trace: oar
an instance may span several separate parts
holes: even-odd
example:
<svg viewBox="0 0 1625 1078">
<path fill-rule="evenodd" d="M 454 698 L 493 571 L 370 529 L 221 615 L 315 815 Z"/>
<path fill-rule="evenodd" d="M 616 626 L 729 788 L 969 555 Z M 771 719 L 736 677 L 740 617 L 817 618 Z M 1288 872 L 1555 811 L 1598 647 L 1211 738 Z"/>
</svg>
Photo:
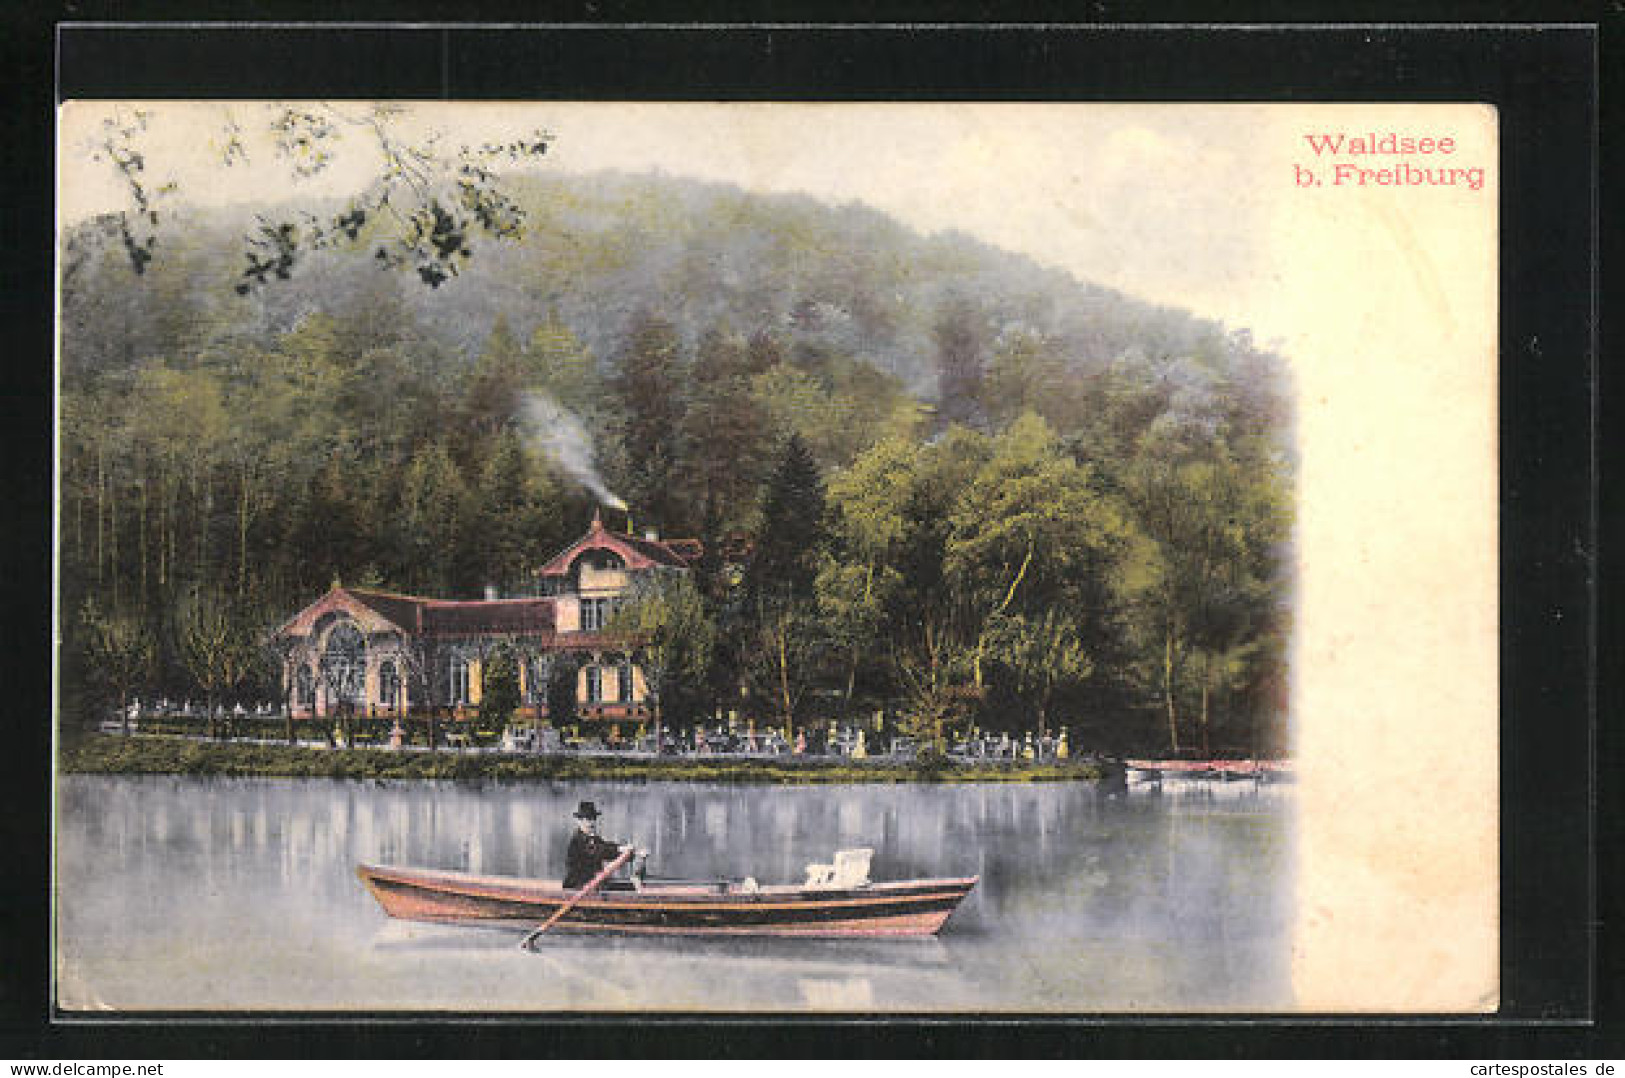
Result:
<svg viewBox="0 0 1625 1078">
<path fill-rule="evenodd" d="M 546 932 L 580 902 L 591 894 L 621 866 L 634 852 L 634 847 L 628 846 L 547 920 L 527 935 L 520 945 L 521 949 L 530 949 L 534 940 Z"/>
</svg>

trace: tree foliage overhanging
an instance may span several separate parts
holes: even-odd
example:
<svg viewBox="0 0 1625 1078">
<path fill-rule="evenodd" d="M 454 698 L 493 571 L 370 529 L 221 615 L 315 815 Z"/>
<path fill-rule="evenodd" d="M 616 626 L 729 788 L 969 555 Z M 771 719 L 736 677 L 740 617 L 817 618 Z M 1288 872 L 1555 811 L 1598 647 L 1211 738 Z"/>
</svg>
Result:
<svg viewBox="0 0 1625 1078">
<path fill-rule="evenodd" d="M 87 245 L 62 293 L 61 501 L 62 610 L 95 612 L 68 623 L 64 683 L 73 694 L 198 693 L 182 644 L 210 602 L 250 629 L 274 626 L 337 580 L 438 597 L 475 597 L 486 584 L 510 589 L 583 530 L 596 502 L 584 474 L 626 498 L 637 524 L 751 553 L 742 566 L 708 558 L 680 610 L 690 620 L 699 595 L 716 645 L 666 692 L 679 722 L 742 706 L 760 721 L 799 728 L 884 713 L 926 739 L 946 739 L 972 726 L 1021 734 L 1068 728 L 1077 747 L 1261 751 L 1280 747 L 1290 573 L 1291 417 L 1283 364 L 1244 334 L 1100 289 L 956 234 L 922 238 L 877 212 L 664 177 L 525 178 L 513 187 L 527 226 L 521 242 L 475 247 L 458 275 L 428 290 L 342 245 L 311 251 L 285 280 L 243 293 L 236 264 L 246 217 L 178 211 L 156 256 L 136 274 L 123 250 Z M 587 441 L 564 445 L 526 407 L 535 398 L 576 423 Z M 263 674 L 208 690 L 280 698 Z M 159 653 L 112 662 L 106 650 L 121 638 Z"/>
</svg>

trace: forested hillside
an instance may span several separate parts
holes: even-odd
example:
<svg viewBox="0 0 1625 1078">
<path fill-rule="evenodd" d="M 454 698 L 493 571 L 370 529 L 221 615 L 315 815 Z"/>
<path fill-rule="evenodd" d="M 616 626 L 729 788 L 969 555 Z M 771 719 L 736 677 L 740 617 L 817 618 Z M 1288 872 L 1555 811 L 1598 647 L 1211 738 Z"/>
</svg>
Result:
<svg viewBox="0 0 1625 1078">
<path fill-rule="evenodd" d="M 224 695 L 274 699 L 249 642 L 338 580 L 439 597 L 475 597 L 486 584 L 510 590 L 584 528 L 597 502 L 623 497 L 640 532 L 746 540 L 754 555 L 738 577 L 708 565 L 692 611 L 670 596 L 636 613 L 655 634 L 697 616 L 716 645 L 682 660 L 666 691 L 674 718 L 687 722 L 745 686 L 750 706 L 811 721 L 884 707 L 924 729 L 1068 727 L 1091 747 L 1265 747 L 1278 742 L 1290 569 L 1291 419 L 1283 365 L 1241 333 L 1135 301 L 958 235 L 921 237 L 878 212 L 656 176 L 528 178 L 516 188 L 528 218 L 521 241 L 475 248 L 462 272 L 434 289 L 375 265 L 365 244 L 313 252 L 285 279 L 242 290 L 240 240 L 252 213 L 182 214 L 139 275 L 123 251 L 83 241 L 65 258 L 62 291 L 60 529 L 66 694 L 199 693 L 203 638 L 238 639 L 242 661 L 206 677 Z"/>
</svg>

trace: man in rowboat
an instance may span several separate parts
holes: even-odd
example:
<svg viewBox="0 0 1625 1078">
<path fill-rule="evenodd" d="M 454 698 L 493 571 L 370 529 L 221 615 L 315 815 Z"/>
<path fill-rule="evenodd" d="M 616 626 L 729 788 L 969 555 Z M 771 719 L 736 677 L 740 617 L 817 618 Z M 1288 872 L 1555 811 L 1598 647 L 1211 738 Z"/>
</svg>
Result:
<svg viewBox="0 0 1625 1078">
<path fill-rule="evenodd" d="M 601 815 L 592 801 L 583 800 L 573 815 L 577 823 L 577 831 L 571 836 L 566 855 L 566 870 L 562 885 L 567 891 L 582 888 L 598 874 L 604 865 L 614 860 L 630 847 L 603 839 L 598 834 L 598 819 Z M 634 887 L 641 878 L 645 851 L 635 851 Z M 609 889 L 616 889 L 612 880 Z"/>
</svg>

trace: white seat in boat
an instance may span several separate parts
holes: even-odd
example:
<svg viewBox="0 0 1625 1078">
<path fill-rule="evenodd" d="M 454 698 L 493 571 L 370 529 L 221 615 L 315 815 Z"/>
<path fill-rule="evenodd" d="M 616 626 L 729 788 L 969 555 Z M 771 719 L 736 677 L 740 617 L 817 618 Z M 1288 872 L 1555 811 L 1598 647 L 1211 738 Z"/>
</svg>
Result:
<svg viewBox="0 0 1625 1078">
<path fill-rule="evenodd" d="M 867 884 L 873 851 L 870 847 L 837 851 L 831 864 L 814 863 L 806 866 L 807 879 L 804 886 L 810 888 L 851 889 Z"/>
<path fill-rule="evenodd" d="M 853 888 L 865 885 L 869 882 L 870 863 L 874 852 L 872 848 L 856 848 L 836 852 L 833 865 L 833 885 L 838 888 Z"/>
</svg>

